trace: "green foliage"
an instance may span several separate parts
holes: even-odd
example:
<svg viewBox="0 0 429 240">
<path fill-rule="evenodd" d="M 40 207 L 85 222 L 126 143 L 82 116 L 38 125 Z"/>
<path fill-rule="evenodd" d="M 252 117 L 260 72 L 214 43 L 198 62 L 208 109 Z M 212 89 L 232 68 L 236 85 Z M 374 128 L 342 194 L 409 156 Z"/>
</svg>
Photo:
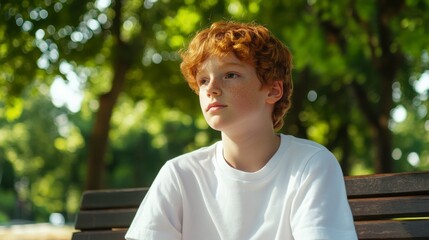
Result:
<svg viewBox="0 0 429 240">
<path fill-rule="evenodd" d="M 378 66 L 383 57 L 382 38 L 388 36 L 380 33 L 377 2 L 355 1 L 271 1 L 251 0 L 169 1 L 165 0 L 153 1 L 127 0 L 119 11 L 117 1 L 59 1 L 33 0 L 29 1 L 1 1 L 0 9 L 0 166 L 0 223 L 20 216 L 45 222 L 50 212 L 62 212 L 71 220 L 78 207 L 85 180 L 88 146 L 95 116 L 99 108 L 98 98 L 110 90 L 115 72 L 113 67 L 116 56 L 122 56 L 128 67 L 122 92 L 113 112 L 106 162 L 105 188 L 149 186 L 164 161 L 215 141 L 220 137 L 217 132 L 209 130 L 200 113 L 197 97 L 188 87 L 179 70 L 180 60 L 176 50 L 182 49 L 195 32 L 217 20 L 233 20 L 254 21 L 264 24 L 290 48 L 294 56 L 294 105 L 287 117 L 284 132 L 318 141 L 332 150 L 348 173 L 359 174 L 374 172 L 377 147 L 374 138 L 374 130 L 367 117 L 368 112 L 379 112 L 382 98 L 390 95 L 392 115 L 397 106 L 404 106 L 407 116 L 402 122 L 391 118 L 387 121 L 392 138 L 392 155 L 395 171 L 429 170 L 429 148 L 428 92 L 420 93 L 414 87 L 424 72 L 429 69 L 428 18 L 429 2 L 408 0 L 389 16 L 388 26 L 392 42 L 388 53 L 401 55 L 401 62 L 389 85 L 390 92 L 382 89 L 381 75 Z M 50 86 L 59 79 L 83 94 L 81 101 L 76 93 L 69 101 L 80 104 L 80 108 L 73 111 L 53 97 Z M 356 84 L 362 87 L 364 94 L 360 95 L 353 89 Z M 358 98 L 368 98 L 365 107 L 360 107 Z M 69 95 L 73 90 L 69 88 L 59 95 Z M 16 202 L 22 203 L 23 209 L 15 209 Z M 114 34 L 119 29 L 121 33 L 119 40 Z M 120 51 L 116 49 L 118 42 L 123 45 Z M 119 14 L 121 19 L 114 21 Z"/>
<path fill-rule="evenodd" d="M 12 209 L 13 209 L 15 204 L 16 198 L 13 192 L 14 191 L 10 191 L 0 190 L 0 193 L 2 197 L 0 199 L 0 224 L 2 223 L 6 223 L 11 220 L 12 215 L 13 217 L 13 213 Z"/>
</svg>

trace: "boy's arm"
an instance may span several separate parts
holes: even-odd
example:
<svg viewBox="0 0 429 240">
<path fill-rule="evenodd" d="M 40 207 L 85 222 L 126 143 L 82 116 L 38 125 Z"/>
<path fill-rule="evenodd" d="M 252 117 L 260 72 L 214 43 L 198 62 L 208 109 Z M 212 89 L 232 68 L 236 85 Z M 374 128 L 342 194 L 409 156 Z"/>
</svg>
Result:
<svg viewBox="0 0 429 240">
<path fill-rule="evenodd" d="M 182 200 L 175 175 L 168 161 L 161 169 L 141 204 L 133 221 L 125 237 L 128 240 L 159 240 L 157 239 L 174 240 L 181 239 L 182 211 Z"/>
<path fill-rule="evenodd" d="M 291 218 L 291 226 L 295 240 L 330 239 L 357 240 L 352 214 L 347 199 L 343 175 L 338 163 L 332 153 L 324 149 L 315 154 L 308 162 L 303 171 L 295 199 L 292 205 Z"/>
</svg>

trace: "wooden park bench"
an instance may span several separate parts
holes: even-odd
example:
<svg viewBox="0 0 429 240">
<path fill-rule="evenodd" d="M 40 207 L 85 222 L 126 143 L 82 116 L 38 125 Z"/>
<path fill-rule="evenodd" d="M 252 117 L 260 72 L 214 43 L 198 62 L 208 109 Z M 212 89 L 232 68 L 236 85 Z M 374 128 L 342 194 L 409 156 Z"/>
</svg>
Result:
<svg viewBox="0 0 429 240">
<path fill-rule="evenodd" d="M 361 176 L 345 177 L 346 186 L 350 205 L 352 210 L 359 239 L 429 239 L 429 172 L 415 172 L 411 173 L 379 174 Z M 148 188 L 136 188 L 133 189 L 87 191 L 83 194 L 80 211 L 77 216 L 75 227 L 78 231 L 73 234 L 72 240 L 114 240 L 123 239 L 126 232 Z"/>
</svg>

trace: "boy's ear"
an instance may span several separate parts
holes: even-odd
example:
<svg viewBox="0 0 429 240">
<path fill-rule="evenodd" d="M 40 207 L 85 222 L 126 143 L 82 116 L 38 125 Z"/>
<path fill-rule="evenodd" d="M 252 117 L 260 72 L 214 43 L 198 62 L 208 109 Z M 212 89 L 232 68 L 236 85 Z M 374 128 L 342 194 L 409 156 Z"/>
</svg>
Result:
<svg viewBox="0 0 429 240">
<path fill-rule="evenodd" d="M 278 80 L 277 81 L 273 81 L 273 83 L 269 87 L 268 91 L 269 90 L 267 98 L 267 103 L 271 104 L 275 104 L 278 100 L 280 100 L 283 95 L 283 82 Z"/>
</svg>

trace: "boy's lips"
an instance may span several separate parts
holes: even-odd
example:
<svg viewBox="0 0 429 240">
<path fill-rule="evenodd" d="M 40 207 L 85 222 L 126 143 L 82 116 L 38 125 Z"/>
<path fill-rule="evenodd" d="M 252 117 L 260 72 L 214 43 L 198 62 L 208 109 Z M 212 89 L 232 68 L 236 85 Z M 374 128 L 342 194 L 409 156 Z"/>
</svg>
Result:
<svg viewBox="0 0 429 240">
<path fill-rule="evenodd" d="M 213 109 L 213 110 L 218 109 L 224 108 L 228 106 L 220 103 L 215 102 L 210 104 L 209 104 L 206 109 L 206 113 L 207 112 Z"/>
</svg>

